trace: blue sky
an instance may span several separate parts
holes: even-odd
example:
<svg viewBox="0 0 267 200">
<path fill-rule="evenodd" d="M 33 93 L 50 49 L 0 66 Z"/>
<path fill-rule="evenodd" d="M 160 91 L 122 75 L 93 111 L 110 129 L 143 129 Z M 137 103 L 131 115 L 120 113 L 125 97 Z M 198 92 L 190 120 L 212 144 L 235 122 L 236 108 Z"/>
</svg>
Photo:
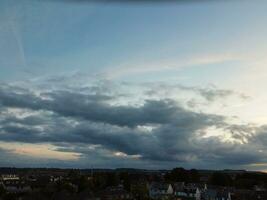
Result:
<svg viewBox="0 0 267 200">
<path fill-rule="evenodd" d="M 213 168 L 242 168 L 260 170 L 266 170 L 267 165 L 265 144 L 262 139 L 265 135 L 267 120 L 266 114 L 267 108 L 265 91 L 266 81 L 266 41 L 267 29 L 265 25 L 267 4 L 264 0 L 250 1 L 203 1 L 145 2 L 134 3 L 120 1 L 111 3 L 107 2 L 55 0 L 1 0 L 0 6 L 0 89 L 0 149 L 11 158 L 3 165 L 29 166 L 85 167 L 89 164 L 101 167 L 108 165 L 112 167 L 170 168 L 179 165 L 186 167 Z M 132 140 L 148 146 L 141 151 L 129 144 Z M 176 143 L 171 143 L 167 138 L 173 138 Z M 207 149 L 205 144 L 210 144 L 211 149 Z M 83 137 L 89 139 L 82 142 Z M 159 105 L 161 112 L 156 109 Z M 236 157 L 241 159 L 234 162 Z M 154 150 L 161 151 L 155 154 Z"/>
<path fill-rule="evenodd" d="M 21 77 L 23 69 L 40 74 L 53 74 L 79 70 L 85 72 L 93 73 L 127 63 L 135 65 L 139 62 L 155 62 L 165 60 L 171 60 L 175 61 L 194 56 L 214 54 L 245 54 L 249 53 L 259 46 L 266 33 L 266 28 L 262 27 L 264 23 L 264 3 L 260 2 L 258 4 L 246 1 L 243 3 L 222 1 L 217 3 L 210 1 L 199 3 L 153 3 L 149 4 L 113 3 L 68 3 L 60 1 L 14 1 L 1 1 L 3 32 L 1 37 L 7 44 L 3 44 L 2 50 L 6 58 L 2 61 L 5 66 L 5 78 Z M 24 66 L 19 68 L 14 63 L 14 59 Z M 16 68 L 16 73 L 13 73 L 13 68 Z"/>
</svg>

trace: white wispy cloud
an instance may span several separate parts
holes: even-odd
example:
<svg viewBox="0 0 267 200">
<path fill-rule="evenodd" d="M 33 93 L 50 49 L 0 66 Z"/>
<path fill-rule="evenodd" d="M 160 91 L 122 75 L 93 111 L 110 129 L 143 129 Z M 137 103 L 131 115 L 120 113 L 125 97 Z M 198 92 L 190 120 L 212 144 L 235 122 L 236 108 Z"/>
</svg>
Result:
<svg viewBox="0 0 267 200">
<path fill-rule="evenodd" d="M 144 74 L 142 73 L 157 72 L 171 70 L 178 70 L 185 67 L 197 66 L 213 64 L 222 63 L 230 61 L 235 61 L 242 60 L 243 56 L 236 54 L 226 53 L 221 54 L 206 54 L 184 57 L 185 58 L 167 59 L 162 59 L 150 61 L 142 61 L 130 63 L 122 63 L 117 67 L 108 68 L 101 73 L 104 76 L 110 79 L 114 79 L 129 75 Z"/>
</svg>

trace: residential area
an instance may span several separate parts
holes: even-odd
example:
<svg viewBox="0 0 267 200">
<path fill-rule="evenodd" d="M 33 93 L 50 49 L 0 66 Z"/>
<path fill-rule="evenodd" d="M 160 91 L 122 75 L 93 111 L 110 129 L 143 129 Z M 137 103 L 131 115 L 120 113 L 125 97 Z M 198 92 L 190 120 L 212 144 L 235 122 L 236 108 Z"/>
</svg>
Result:
<svg viewBox="0 0 267 200">
<path fill-rule="evenodd" d="M 1 174 L 0 189 L 1 200 L 64 200 L 135 200 L 198 200 L 267 200 L 267 194 L 266 188 L 267 178 L 267 174 L 259 172 L 251 172 L 240 170 L 225 170 L 221 171 L 201 170 L 176 168 L 171 170 L 151 170 L 129 169 L 86 169 L 82 170 L 76 169 L 25 169 L 3 168 L 0 171 Z"/>
</svg>

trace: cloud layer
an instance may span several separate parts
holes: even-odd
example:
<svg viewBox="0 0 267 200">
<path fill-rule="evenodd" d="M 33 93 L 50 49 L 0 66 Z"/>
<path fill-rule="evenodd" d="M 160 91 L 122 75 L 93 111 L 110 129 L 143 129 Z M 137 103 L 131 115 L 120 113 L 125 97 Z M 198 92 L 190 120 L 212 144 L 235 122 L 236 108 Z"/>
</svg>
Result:
<svg viewBox="0 0 267 200">
<path fill-rule="evenodd" d="M 65 86 L 55 87 L 52 80 L 52 84 L 36 88 L 7 84 L 0 85 L 0 142 L 9 143 L 12 147 L 13 143 L 52 145 L 57 152 L 73 152 L 78 158 L 74 161 L 66 161 L 59 165 L 67 167 L 88 167 L 92 165 L 100 167 L 127 167 L 131 166 L 145 168 L 168 168 L 180 165 L 187 167 L 216 168 L 230 167 L 235 168 L 247 168 L 258 163 L 266 163 L 266 150 L 265 145 L 267 141 L 265 137 L 267 128 L 263 126 L 259 127 L 247 124 L 238 124 L 230 123 L 226 116 L 197 111 L 189 108 L 170 95 L 161 96 L 163 90 L 166 94 L 175 88 L 181 92 L 178 96 L 188 91 L 208 102 L 214 101 L 218 98 L 225 98 L 236 94 L 242 98 L 243 96 L 233 91 L 207 88 L 188 87 L 179 85 L 143 85 L 146 89 L 142 92 L 133 90 L 131 84 L 117 87 L 100 83 L 88 86 L 82 86 L 74 88 Z M 11 158 L 14 165 L 21 165 L 15 158 L 22 156 L 2 147 L 2 150 Z M 40 165 L 48 164 L 57 166 L 58 160 L 41 160 Z M 37 160 L 30 155 L 23 159 Z M 137 98 L 138 100 L 130 101 Z"/>
</svg>

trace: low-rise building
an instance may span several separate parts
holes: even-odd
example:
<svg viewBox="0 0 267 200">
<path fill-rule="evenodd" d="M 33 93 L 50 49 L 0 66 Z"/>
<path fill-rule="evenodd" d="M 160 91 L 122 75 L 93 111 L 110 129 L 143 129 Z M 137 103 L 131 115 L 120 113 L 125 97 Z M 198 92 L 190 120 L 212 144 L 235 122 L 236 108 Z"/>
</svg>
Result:
<svg viewBox="0 0 267 200">
<path fill-rule="evenodd" d="M 184 199 L 189 200 L 189 199 L 194 200 L 201 200 L 201 192 L 199 188 L 191 185 L 190 184 L 186 185 L 183 183 L 175 183 L 173 189 L 174 187 L 174 193 L 175 199 L 184 200 Z"/>
<path fill-rule="evenodd" d="M 172 196 L 174 191 L 172 185 L 167 183 L 164 183 L 154 182 L 149 185 L 149 194 L 150 198 L 155 199 L 163 199 L 167 197 Z"/>
</svg>

